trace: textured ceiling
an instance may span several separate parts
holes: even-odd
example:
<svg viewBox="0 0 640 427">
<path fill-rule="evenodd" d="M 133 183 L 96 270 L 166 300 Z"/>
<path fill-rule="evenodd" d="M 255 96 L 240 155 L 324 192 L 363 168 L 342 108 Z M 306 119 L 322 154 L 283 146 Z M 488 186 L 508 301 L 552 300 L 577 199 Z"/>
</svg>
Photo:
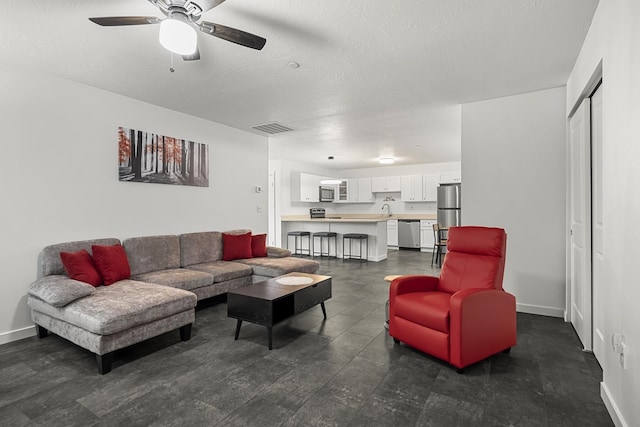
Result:
<svg viewBox="0 0 640 427">
<path fill-rule="evenodd" d="M 266 37 L 267 43 L 263 51 L 255 51 L 200 33 L 198 39 L 202 60 L 188 63 L 175 57 L 175 73 L 170 73 L 171 55 L 158 44 L 158 26 L 98 27 L 86 18 L 98 16 L 147 15 L 163 17 L 156 7 L 145 0 L 34 0 L 0 1 L 0 62 L 38 70 L 251 132 L 253 126 L 276 121 L 295 130 L 270 138 L 270 156 L 326 166 L 328 154 L 335 156 L 333 168 L 372 167 L 378 156 L 394 156 L 403 164 L 460 160 L 460 104 L 565 85 L 599 1 L 595 0 L 229 0 L 204 14 L 204 20 L 233 27 Z M 287 65 L 293 61 L 301 65 L 296 70 Z"/>
</svg>

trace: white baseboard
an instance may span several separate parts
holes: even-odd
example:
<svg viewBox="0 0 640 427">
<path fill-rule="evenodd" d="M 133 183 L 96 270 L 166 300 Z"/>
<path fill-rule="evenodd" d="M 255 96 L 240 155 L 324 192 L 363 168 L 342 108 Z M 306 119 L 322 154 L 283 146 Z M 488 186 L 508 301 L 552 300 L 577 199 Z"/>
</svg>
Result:
<svg viewBox="0 0 640 427">
<path fill-rule="evenodd" d="M 13 331 L 6 332 L 0 334 L 0 345 L 26 338 L 36 335 L 35 326 L 31 326 Z"/>
<path fill-rule="evenodd" d="M 615 426 L 620 427 L 629 427 L 629 425 L 624 419 L 618 407 L 612 397 L 605 383 L 601 381 L 600 385 L 601 397 L 610 415 Z"/>
<path fill-rule="evenodd" d="M 564 318 L 564 308 L 557 308 L 517 303 L 516 306 L 517 311 L 530 314 L 542 315 L 546 316 Z"/>
</svg>

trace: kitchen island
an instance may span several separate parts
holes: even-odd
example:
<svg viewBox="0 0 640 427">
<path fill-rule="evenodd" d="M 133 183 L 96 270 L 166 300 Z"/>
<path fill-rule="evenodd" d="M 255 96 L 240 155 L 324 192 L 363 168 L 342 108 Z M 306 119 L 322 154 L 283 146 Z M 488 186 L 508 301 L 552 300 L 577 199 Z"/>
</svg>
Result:
<svg viewBox="0 0 640 427">
<path fill-rule="evenodd" d="M 384 216 L 375 216 L 366 218 L 342 217 L 310 218 L 304 215 L 290 215 L 281 217 L 282 227 L 281 226 L 283 247 L 290 247 L 293 252 L 293 238 L 290 238 L 290 242 L 287 241 L 287 233 L 290 231 L 308 231 L 312 233 L 321 232 L 335 232 L 338 234 L 337 241 L 338 258 L 342 258 L 342 235 L 349 233 L 360 233 L 369 235 L 368 242 L 369 247 L 368 256 L 368 261 L 381 261 L 387 258 L 387 223 L 388 217 Z M 333 257 L 333 241 L 332 239 L 331 249 L 331 253 Z M 320 239 L 316 239 L 316 245 L 320 245 Z M 355 248 L 358 244 L 354 242 L 354 248 L 357 253 Z M 319 252 L 317 246 L 315 251 Z"/>
<path fill-rule="evenodd" d="M 293 249 L 293 237 L 287 243 L 287 233 L 291 231 L 308 231 L 312 233 L 323 231 L 330 231 L 338 233 L 337 245 L 338 249 L 338 257 L 342 259 L 342 236 L 346 233 L 361 233 L 369 235 L 369 261 L 381 261 L 387 258 L 388 243 L 387 238 L 387 221 L 404 219 L 433 221 L 437 218 L 435 213 L 417 214 L 409 214 L 405 213 L 392 215 L 354 214 L 326 214 L 326 218 L 311 218 L 307 215 L 285 215 L 281 216 L 282 247 L 287 248 L 290 244 Z M 430 225 L 425 232 L 426 238 L 431 239 L 431 248 L 422 250 L 433 251 L 433 232 Z M 332 238 L 331 254 L 333 257 L 333 240 Z M 320 239 L 316 239 L 316 245 L 320 245 Z M 397 242 L 393 245 L 397 250 Z M 326 241 L 324 247 L 326 251 Z"/>
</svg>

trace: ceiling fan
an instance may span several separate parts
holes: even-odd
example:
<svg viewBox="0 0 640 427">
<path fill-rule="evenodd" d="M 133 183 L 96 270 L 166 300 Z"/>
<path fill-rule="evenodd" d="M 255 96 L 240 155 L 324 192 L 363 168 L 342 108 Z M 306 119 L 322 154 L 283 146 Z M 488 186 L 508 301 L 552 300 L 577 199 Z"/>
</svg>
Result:
<svg viewBox="0 0 640 427">
<path fill-rule="evenodd" d="M 197 44 L 197 32 L 199 31 L 252 49 L 261 50 L 267 42 L 265 38 L 233 28 L 205 21 L 199 22 L 203 13 L 221 4 L 226 0 L 147 0 L 157 7 L 167 17 L 163 19 L 151 16 L 93 17 L 88 20 L 102 26 L 120 26 L 135 25 L 160 24 L 159 40 L 162 46 L 174 53 L 181 55 L 185 61 L 198 60 L 200 56 Z"/>
</svg>

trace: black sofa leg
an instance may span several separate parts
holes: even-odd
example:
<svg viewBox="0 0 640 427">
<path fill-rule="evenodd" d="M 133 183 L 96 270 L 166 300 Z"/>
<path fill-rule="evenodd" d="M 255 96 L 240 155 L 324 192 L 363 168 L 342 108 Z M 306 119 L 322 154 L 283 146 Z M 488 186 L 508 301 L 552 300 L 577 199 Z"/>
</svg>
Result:
<svg viewBox="0 0 640 427">
<path fill-rule="evenodd" d="M 180 337 L 182 341 L 187 341 L 190 339 L 191 335 L 192 324 L 187 324 L 189 325 L 182 326 L 180 329 Z"/>
<path fill-rule="evenodd" d="M 98 370 L 99 374 L 103 375 L 110 372 L 112 364 L 113 358 L 113 352 L 108 353 L 101 355 L 96 355 Z"/>
<path fill-rule="evenodd" d="M 36 326 L 37 337 L 40 338 L 44 338 L 48 336 L 48 330 L 39 325 L 36 324 L 35 326 Z"/>
</svg>

